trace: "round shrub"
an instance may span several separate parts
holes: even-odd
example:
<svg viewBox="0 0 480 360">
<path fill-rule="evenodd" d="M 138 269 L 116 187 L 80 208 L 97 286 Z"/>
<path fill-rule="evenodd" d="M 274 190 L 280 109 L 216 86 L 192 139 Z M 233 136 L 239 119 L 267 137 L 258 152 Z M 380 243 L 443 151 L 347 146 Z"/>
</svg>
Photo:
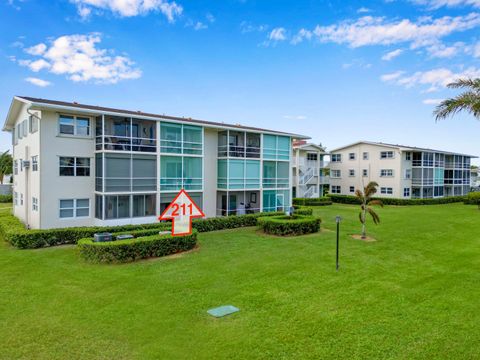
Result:
<svg viewBox="0 0 480 360">
<path fill-rule="evenodd" d="M 302 215 L 294 215 L 290 216 L 284 215 L 278 216 L 264 217 L 258 218 L 258 225 L 265 233 L 280 236 L 295 236 L 318 232 L 320 228 L 321 219 L 317 217 Z"/>
<path fill-rule="evenodd" d="M 480 192 L 469 192 L 464 202 L 465 204 L 474 205 L 480 205 Z"/>
<path fill-rule="evenodd" d="M 193 230 L 192 234 L 183 236 L 173 236 L 170 234 L 161 235 L 159 234 L 139 237 L 132 239 L 103 242 L 94 242 L 92 238 L 82 239 L 78 241 L 78 247 L 80 254 L 85 260 L 93 262 L 104 262 L 108 263 L 119 262 L 129 262 L 145 258 L 165 256 L 189 250 L 195 248 L 197 237 L 197 231 Z"/>
</svg>

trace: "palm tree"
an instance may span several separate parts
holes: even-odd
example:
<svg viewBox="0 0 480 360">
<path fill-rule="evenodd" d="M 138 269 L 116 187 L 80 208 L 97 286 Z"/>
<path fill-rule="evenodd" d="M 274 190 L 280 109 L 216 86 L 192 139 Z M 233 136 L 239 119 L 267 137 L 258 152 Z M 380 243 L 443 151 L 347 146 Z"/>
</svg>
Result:
<svg viewBox="0 0 480 360">
<path fill-rule="evenodd" d="M 362 239 L 366 239 L 366 221 L 367 213 L 371 215 L 374 223 L 377 224 L 381 221 L 378 215 L 373 209 L 370 205 L 378 205 L 383 207 L 383 203 L 379 200 L 372 200 L 372 196 L 377 192 L 378 183 L 371 181 L 364 188 L 363 192 L 358 189 L 355 191 L 355 195 L 361 204 L 361 210 L 359 214 L 359 218 L 362 225 Z"/>
<path fill-rule="evenodd" d="M 9 150 L 6 151 L 0 154 L 0 184 L 3 184 L 3 181 L 4 175 L 8 175 L 12 174 L 12 170 L 13 164 L 12 156 L 9 154 Z"/>
<path fill-rule="evenodd" d="M 463 93 L 453 98 L 444 100 L 437 106 L 434 112 L 434 115 L 437 121 L 445 119 L 450 116 L 452 116 L 461 111 L 465 111 L 471 114 L 480 121 L 480 78 L 475 79 L 459 79 L 447 85 L 450 88 L 454 88 L 467 89 Z"/>
</svg>

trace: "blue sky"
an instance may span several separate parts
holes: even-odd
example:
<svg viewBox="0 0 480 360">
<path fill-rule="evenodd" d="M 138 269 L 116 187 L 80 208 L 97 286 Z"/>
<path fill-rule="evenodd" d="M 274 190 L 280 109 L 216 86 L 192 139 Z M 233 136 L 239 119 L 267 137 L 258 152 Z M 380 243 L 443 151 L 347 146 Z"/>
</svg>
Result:
<svg viewBox="0 0 480 360">
<path fill-rule="evenodd" d="M 0 0 L 0 112 L 5 117 L 13 95 L 24 95 L 116 107 L 270 128 L 309 135 L 330 149 L 362 139 L 450 150 L 480 155 L 478 144 L 480 122 L 464 115 L 435 124 L 432 112 L 436 102 L 456 93 L 444 87 L 448 82 L 460 76 L 480 77 L 480 0 L 342 1 L 278 1 L 227 0 L 222 1 L 160 0 L 74 0 L 68 1 Z M 0 136 L 0 149 L 9 149 L 10 137 L 3 132 Z"/>
</svg>

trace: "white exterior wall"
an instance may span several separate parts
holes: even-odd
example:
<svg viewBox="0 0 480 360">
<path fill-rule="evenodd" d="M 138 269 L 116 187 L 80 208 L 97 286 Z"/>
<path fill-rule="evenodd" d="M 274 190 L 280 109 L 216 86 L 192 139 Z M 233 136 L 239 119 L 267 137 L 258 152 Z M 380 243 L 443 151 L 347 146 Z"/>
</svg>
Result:
<svg viewBox="0 0 480 360">
<path fill-rule="evenodd" d="M 344 148 L 339 151 L 332 152 L 332 154 L 341 154 L 341 163 L 330 161 L 330 186 L 341 186 L 341 195 L 352 195 L 355 193 L 350 191 L 350 186 L 354 186 L 355 189 L 361 189 L 371 181 L 377 182 L 379 186 L 376 196 L 399 198 L 403 197 L 403 183 L 404 171 L 402 168 L 402 153 L 399 149 L 383 146 L 367 144 L 359 144 L 346 148 Z M 394 151 L 394 159 L 381 159 L 379 154 L 383 151 Z M 393 169 L 393 177 L 380 177 L 380 173 L 381 169 Z M 380 194 L 380 187 L 391 187 L 394 192 L 390 195 Z M 332 177 L 332 170 L 341 170 L 341 178 L 336 178 Z M 355 153 L 355 160 L 349 160 L 349 153 Z M 363 177 L 363 169 L 368 169 L 368 177 Z M 349 176 L 349 169 L 355 170 L 355 176 Z M 363 160 L 363 153 L 368 152 L 368 160 Z"/>
<path fill-rule="evenodd" d="M 32 211 L 32 197 L 36 197 L 41 204 L 40 179 L 40 171 L 33 172 L 31 166 L 31 156 L 39 155 L 40 149 L 40 130 L 33 133 L 28 132 L 27 136 L 19 139 L 17 144 L 13 146 L 13 160 L 18 162 L 18 175 L 14 175 L 13 192 L 18 194 L 18 203 L 13 208 L 13 213 L 26 225 L 32 228 L 38 228 L 40 225 L 40 211 Z M 28 125 L 30 115 L 27 111 L 29 106 L 23 104 L 15 123 L 15 127 L 20 123 L 26 120 Z M 30 168 L 22 168 L 20 161 L 26 160 L 30 161 Z M 23 197 L 23 206 L 20 202 L 21 197 Z M 39 112 L 30 112 L 34 114 Z"/>
<path fill-rule="evenodd" d="M 90 226 L 94 224 L 95 186 L 95 147 L 93 135 L 95 131 L 95 121 L 92 116 L 90 123 L 90 137 L 78 137 L 59 134 L 58 125 L 58 119 L 59 113 L 43 111 L 40 122 L 41 126 L 40 137 L 41 142 L 40 155 L 41 193 L 45 195 L 40 201 L 41 223 L 41 228 L 51 228 L 71 226 Z M 59 156 L 90 157 L 90 176 L 60 176 L 59 171 Z M 59 207 L 60 199 L 86 199 L 90 199 L 90 206 L 89 217 L 60 219 L 59 214 Z"/>
<path fill-rule="evenodd" d="M 218 131 L 211 129 L 204 129 L 204 175 L 203 173 L 204 180 L 203 209 L 206 217 L 216 217 L 217 199 L 217 165 Z"/>
</svg>

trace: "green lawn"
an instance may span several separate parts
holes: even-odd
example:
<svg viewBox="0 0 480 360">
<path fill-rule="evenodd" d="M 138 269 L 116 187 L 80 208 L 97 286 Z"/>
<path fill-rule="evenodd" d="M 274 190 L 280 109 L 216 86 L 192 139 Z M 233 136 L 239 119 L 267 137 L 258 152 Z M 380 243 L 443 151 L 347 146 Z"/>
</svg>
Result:
<svg viewBox="0 0 480 360">
<path fill-rule="evenodd" d="M 278 238 L 259 235 L 253 228 L 199 234 L 200 250 L 177 257 L 144 261 L 123 265 L 87 265 L 79 257 L 74 246 L 32 250 L 16 250 L 3 243 L 0 247 L 0 357 L 6 359 L 320 359 L 328 358 L 343 359 L 399 358 L 404 359 L 474 359 L 480 355 L 480 212 L 476 206 L 454 205 L 388 207 L 379 210 L 382 222 L 379 226 L 370 225 L 367 230 L 378 242 L 368 243 L 351 239 L 349 235 L 359 231 L 358 208 L 346 205 L 319 207 L 315 212 L 323 218 L 323 233 L 294 238 Z M 335 271 L 335 248 L 334 217 L 337 213 L 343 217 L 341 243 L 341 270 Z M 211 318 L 206 312 L 209 308 L 230 303 L 240 308 L 240 312 L 222 319 Z"/>
</svg>

